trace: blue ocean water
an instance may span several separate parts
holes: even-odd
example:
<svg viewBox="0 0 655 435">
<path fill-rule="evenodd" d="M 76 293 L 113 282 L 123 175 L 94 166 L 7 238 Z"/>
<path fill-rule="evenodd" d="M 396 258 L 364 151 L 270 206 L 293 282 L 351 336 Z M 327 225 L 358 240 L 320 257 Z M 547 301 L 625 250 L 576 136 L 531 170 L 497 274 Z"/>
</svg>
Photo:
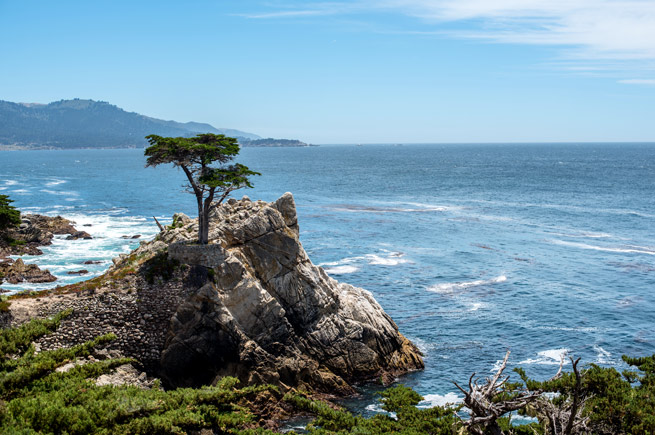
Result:
<svg viewBox="0 0 655 435">
<path fill-rule="evenodd" d="M 621 354 L 642 355 L 655 352 L 655 144 L 500 144 L 496 145 L 384 145 L 243 149 L 239 160 L 264 175 L 255 179 L 255 189 L 236 193 L 270 201 L 287 191 L 294 193 L 299 213 L 301 239 L 313 262 L 322 266 L 335 278 L 370 290 L 406 336 L 418 344 L 425 354 L 426 369 L 400 379 L 426 397 L 426 405 L 456 400 L 459 395 L 451 381 L 466 382 L 473 371 L 486 376 L 511 348 L 510 365 L 524 367 L 529 374 L 542 379 L 556 373 L 561 353 L 582 357 L 583 361 L 622 368 Z M 165 220 L 178 210 L 194 215 L 194 198 L 182 190 L 183 174 L 171 167 L 144 168 L 143 150 L 82 150 L 74 151 L 17 151 L 0 153 L 0 192 L 11 196 L 21 210 L 62 215 L 74 219 L 96 238 L 89 241 L 56 241 L 41 258 L 25 258 L 50 268 L 65 283 L 82 279 L 65 272 L 85 268 L 98 275 L 109 265 L 111 257 L 137 246 L 138 240 L 120 238 L 137 234 L 150 238 L 158 231 L 151 216 Z M 355 408 L 372 409 L 370 395 L 348 403 Z M 104 261 L 101 265 L 81 266 L 88 259 Z M 12 291 L 33 286 L 1 286 Z"/>
</svg>

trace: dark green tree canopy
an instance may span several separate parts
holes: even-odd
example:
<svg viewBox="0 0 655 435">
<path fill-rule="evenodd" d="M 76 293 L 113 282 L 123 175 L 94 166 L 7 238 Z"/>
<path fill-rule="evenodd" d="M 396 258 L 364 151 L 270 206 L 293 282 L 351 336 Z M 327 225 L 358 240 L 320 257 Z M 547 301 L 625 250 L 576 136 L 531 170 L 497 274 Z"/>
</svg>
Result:
<svg viewBox="0 0 655 435">
<path fill-rule="evenodd" d="M 195 165 L 208 166 L 215 162 L 224 163 L 229 161 L 238 155 L 240 149 L 236 138 L 227 137 L 223 135 L 209 134 L 201 134 L 191 138 L 181 137 L 163 137 L 156 135 L 150 135 L 146 137 L 151 146 L 146 149 L 145 154 L 148 158 L 146 166 L 155 166 L 160 164 L 171 163 L 177 166 L 184 166 L 191 167 Z"/>
<path fill-rule="evenodd" d="M 20 211 L 11 205 L 13 201 L 6 195 L 0 195 L 0 231 L 3 231 L 10 227 L 14 227 L 20 225 L 21 221 L 20 215 Z"/>
<path fill-rule="evenodd" d="M 232 191 L 245 187 L 253 187 L 248 177 L 260 174 L 251 170 L 244 165 L 238 163 L 227 165 L 239 154 L 240 148 L 236 138 L 208 133 L 189 138 L 185 137 L 163 137 L 156 135 L 150 135 L 146 137 L 151 146 L 144 151 L 147 158 L 146 166 L 156 166 L 162 164 L 171 164 L 182 169 L 187 177 L 189 183 L 188 187 L 196 197 L 198 207 L 199 227 L 199 243 L 204 244 L 208 243 L 208 233 L 209 213 L 212 207 L 222 202 Z M 217 163 L 218 167 L 210 166 Z"/>
</svg>

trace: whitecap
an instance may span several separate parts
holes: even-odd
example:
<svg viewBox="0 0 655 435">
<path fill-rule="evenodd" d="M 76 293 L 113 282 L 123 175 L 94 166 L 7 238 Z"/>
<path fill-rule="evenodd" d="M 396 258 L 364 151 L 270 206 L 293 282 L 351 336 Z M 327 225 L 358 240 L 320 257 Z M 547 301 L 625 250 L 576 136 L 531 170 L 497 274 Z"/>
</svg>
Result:
<svg viewBox="0 0 655 435">
<path fill-rule="evenodd" d="M 411 262 L 405 258 L 403 253 L 394 251 L 382 250 L 384 254 L 380 255 L 376 254 L 367 254 L 363 256 L 348 257 L 337 261 L 320 263 L 318 265 L 322 267 L 328 266 L 325 272 L 338 274 L 353 273 L 361 268 L 352 264 L 365 262 L 371 265 L 393 266 Z"/>
<path fill-rule="evenodd" d="M 476 302 L 471 304 L 471 308 L 468 310 L 472 312 L 478 311 L 481 308 L 485 308 L 485 304 L 478 302 Z"/>
<path fill-rule="evenodd" d="M 378 413 L 387 412 L 382 409 L 381 404 L 377 403 L 375 403 L 367 405 L 365 409 L 369 411 Z"/>
<path fill-rule="evenodd" d="M 563 241 L 563 240 L 554 239 L 549 241 L 550 242 L 557 245 L 573 247 L 583 249 L 593 250 L 605 252 L 620 253 L 630 253 L 651 255 L 655 255 L 655 249 L 651 247 L 638 246 L 634 245 L 629 245 L 618 247 L 607 247 L 583 243 Z"/>
<path fill-rule="evenodd" d="M 386 414 L 392 418 L 397 420 L 397 414 L 393 412 L 391 412 L 385 411 L 380 403 L 375 403 L 367 405 L 365 409 L 370 412 L 372 412 Z"/>
<path fill-rule="evenodd" d="M 504 274 L 489 280 L 479 280 L 463 282 L 445 283 L 436 284 L 431 286 L 426 289 L 429 291 L 439 293 L 451 293 L 457 290 L 463 290 L 468 288 L 480 286 L 489 285 L 500 283 L 507 281 L 507 278 Z"/>
<path fill-rule="evenodd" d="M 39 191 L 53 195 L 66 196 L 66 195 L 71 196 L 79 196 L 79 193 L 74 191 L 56 191 L 48 189 L 42 189 Z"/>
<path fill-rule="evenodd" d="M 360 260 L 364 259 L 364 257 L 348 257 L 337 261 L 320 263 L 317 265 L 322 267 L 326 266 L 330 266 L 331 267 L 336 266 L 340 266 L 344 265 L 351 264 Z"/>
<path fill-rule="evenodd" d="M 323 267 L 326 266 L 336 266 L 341 264 L 342 263 L 338 261 L 336 262 L 328 262 L 320 263 L 317 265 Z"/>
<path fill-rule="evenodd" d="M 17 185 L 18 183 L 18 181 L 14 180 L 4 180 L 5 184 L 5 186 L 10 186 Z"/>
<path fill-rule="evenodd" d="M 505 360 L 497 360 L 494 364 L 489 371 L 493 373 L 496 373 L 501 368 L 504 361 Z"/>
<path fill-rule="evenodd" d="M 562 331 L 585 332 L 587 333 L 592 332 L 596 332 L 600 331 L 600 327 L 581 327 L 583 326 L 575 327 L 553 326 L 545 326 L 537 326 L 533 329 L 552 330 Z"/>
<path fill-rule="evenodd" d="M 614 365 L 615 363 L 611 358 L 612 354 L 608 351 L 598 345 L 594 345 L 593 348 L 595 350 L 597 354 L 597 358 L 595 362 L 598 364 L 607 365 Z"/>
<path fill-rule="evenodd" d="M 385 258 L 381 256 L 373 254 L 369 254 L 365 255 L 365 258 L 369 264 L 374 265 L 396 266 L 397 265 L 410 262 L 409 260 L 402 258 L 404 255 L 403 253 L 395 252 L 389 252 Z"/>
<path fill-rule="evenodd" d="M 553 235 L 564 237 L 573 238 L 590 238 L 594 239 L 601 238 L 615 238 L 612 234 L 600 232 L 590 232 L 570 233 L 566 233 L 554 232 Z"/>
<path fill-rule="evenodd" d="M 325 271 L 329 274 L 333 274 L 337 275 L 354 273 L 358 271 L 360 269 L 359 268 L 355 266 L 344 265 L 342 266 L 337 266 L 325 269 Z"/>
<path fill-rule="evenodd" d="M 411 342 L 415 344 L 418 347 L 422 354 L 426 355 L 437 348 L 437 344 L 428 342 L 422 339 L 417 337 L 413 337 L 412 339 L 411 337 Z"/>
<path fill-rule="evenodd" d="M 457 209 L 457 207 L 445 206 L 440 206 L 412 203 L 406 203 L 402 204 L 384 205 L 377 206 L 373 206 L 353 204 L 342 204 L 330 206 L 333 209 L 339 211 L 363 213 L 415 213 L 438 212 L 444 212 Z"/>
<path fill-rule="evenodd" d="M 463 209 L 463 207 L 459 206 L 447 205 L 449 206 L 443 205 L 439 205 L 411 202 L 406 203 L 406 204 L 417 208 L 411 211 L 438 211 L 442 212 L 451 211 L 458 211 Z"/>
<path fill-rule="evenodd" d="M 55 186 L 66 183 L 67 181 L 68 180 L 55 179 L 51 179 L 53 180 L 46 183 L 45 182 L 45 186 Z"/>
<path fill-rule="evenodd" d="M 424 399 L 416 406 L 419 408 L 429 408 L 437 406 L 446 407 L 444 406 L 454 405 L 462 402 L 464 399 L 453 392 L 450 392 L 444 395 L 436 394 L 430 394 L 424 395 Z"/>
<path fill-rule="evenodd" d="M 524 360 L 518 363 L 519 365 L 524 364 L 549 365 L 559 365 L 564 357 L 568 354 L 568 349 L 564 348 L 558 349 L 551 349 L 538 352 L 536 358 L 532 358 Z M 564 363 L 566 364 L 566 359 L 564 359 Z"/>
</svg>

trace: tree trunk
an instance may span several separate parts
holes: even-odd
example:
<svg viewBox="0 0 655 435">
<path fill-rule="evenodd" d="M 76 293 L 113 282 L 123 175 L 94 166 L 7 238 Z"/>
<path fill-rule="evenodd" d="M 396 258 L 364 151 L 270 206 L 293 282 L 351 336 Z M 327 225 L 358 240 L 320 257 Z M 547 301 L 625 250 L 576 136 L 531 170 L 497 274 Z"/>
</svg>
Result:
<svg viewBox="0 0 655 435">
<path fill-rule="evenodd" d="M 208 214 L 204 213 L 204 211 L 201 197 L 197 198 L 198 202 L 198 243 L 203 245 L 208 243 Z"/>
<path fill-rule="evenodd" d="M 208 214 L 210 214 L 203 211 L 201 214 L 202 218 L 201 220 L 201 224 L 199 224 L 199 243 L 203 245 L 209 244 L 208 243 L 209 218 Z"/>
<path fill-rule="evenodd" d="M 203 244 L 208 244 L 209 218 L 211 207 L 215 191 L 215 187 L 209 188 L 208 197 L 204 199 L 204 205 L 200 197 L 198 201 L 199 215 L 199 243 L 205 245 Z M 200 226 L 200 220 L 203 223 Z"/>
</svg>

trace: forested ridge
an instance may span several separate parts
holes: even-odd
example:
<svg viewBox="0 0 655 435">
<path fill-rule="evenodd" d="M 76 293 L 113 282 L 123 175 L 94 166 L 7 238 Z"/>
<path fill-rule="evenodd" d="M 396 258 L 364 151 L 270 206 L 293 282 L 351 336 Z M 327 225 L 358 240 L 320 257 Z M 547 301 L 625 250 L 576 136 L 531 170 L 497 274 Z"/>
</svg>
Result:
<svg viewBox="0 0 655 435">
<path fill-rule="evenodd" d="M 127 111 L 106 102 L 90 100 L 75 99 L 58 101 L 47 104 L 25 104 L 0 101 L 0 147 L 9 148 L 116 148 L 143 147 L 147 145 L 145 136 L 149 134 L 158 134 L 164 136 L 187 137 L 202 133 L 222 134 L 245 141 L 260 139 L 257 135 L 233 129 L 220 129 L 207 124 L 191 122 L 183 123 L 158 119 Z"/>
</svg>

